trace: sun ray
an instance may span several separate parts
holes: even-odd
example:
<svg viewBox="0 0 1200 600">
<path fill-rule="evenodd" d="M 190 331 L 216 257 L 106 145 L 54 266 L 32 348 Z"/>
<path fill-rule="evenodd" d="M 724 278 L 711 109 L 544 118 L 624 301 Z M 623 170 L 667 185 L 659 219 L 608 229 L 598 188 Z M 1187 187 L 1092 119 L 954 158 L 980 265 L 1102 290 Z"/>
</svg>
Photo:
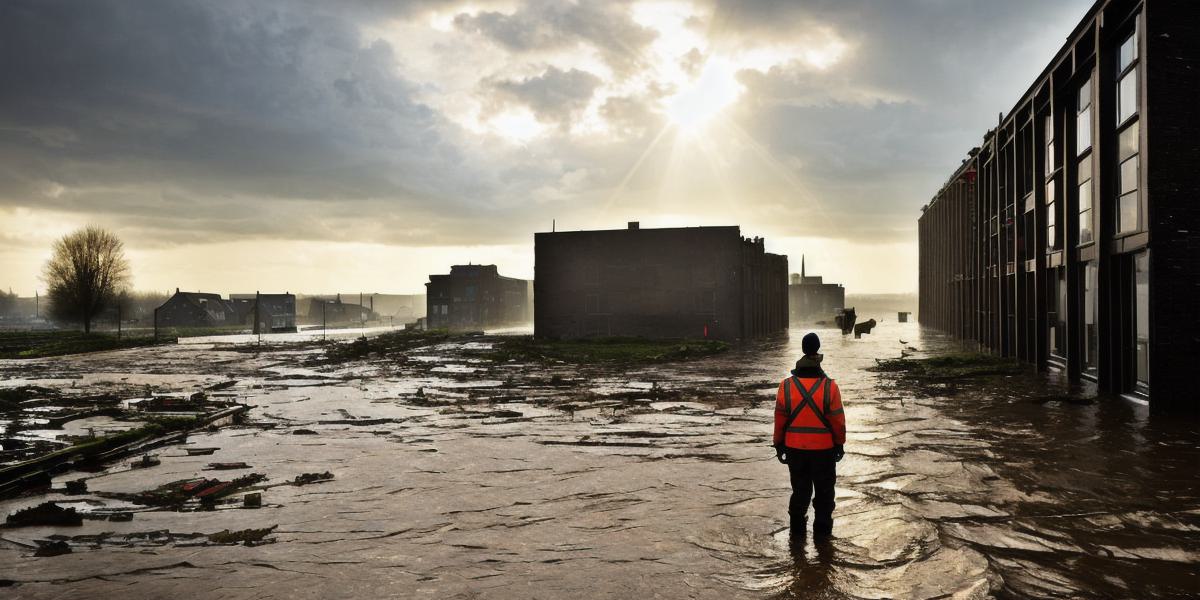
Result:
<svg viewBox="0 0 1200 600">
<path fill-rule="evenodd" d="M 607 197 L 604 204 L 604 211 L 609 210 L 619 194 L 623 193 L 629 183 L 657 145 L 670 129 L 669 124 L 663 126 L 643 151 L 627 172 L 620 182 L 614 187 L 612 191 Z"/>
</svg>

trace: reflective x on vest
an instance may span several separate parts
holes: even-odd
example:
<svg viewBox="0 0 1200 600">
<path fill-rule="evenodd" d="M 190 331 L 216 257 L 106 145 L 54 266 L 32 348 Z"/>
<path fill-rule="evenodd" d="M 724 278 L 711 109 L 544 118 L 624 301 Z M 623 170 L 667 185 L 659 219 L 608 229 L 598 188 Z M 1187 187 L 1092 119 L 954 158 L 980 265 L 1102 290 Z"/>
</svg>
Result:
<svg viewBox="0 0 1200 600">
<path fill-rule="evenodd" d="M 830 387 L 829 380 L 824 377 L 818 378 L 814 383 L 811 389 L 806 389 L 797 376 L 790 379 L 802 396 L 802 401 L 793 409 L 790 388 L 785 384 L 784 389 L 786 406 L 790 412 L 785 427 L 785 432 L 806 433 L 829 433 L 833 437 L 833 428 L 823 411 L 818 408 L 813 396 L 817 389 L 824 384 L 823 401 L 827 410 L 830 399 Z M 793 427 L 793 424 L 805 406 L 808 406 L 823 424 L 822 428 L 804 427 Z"/>
</svg>

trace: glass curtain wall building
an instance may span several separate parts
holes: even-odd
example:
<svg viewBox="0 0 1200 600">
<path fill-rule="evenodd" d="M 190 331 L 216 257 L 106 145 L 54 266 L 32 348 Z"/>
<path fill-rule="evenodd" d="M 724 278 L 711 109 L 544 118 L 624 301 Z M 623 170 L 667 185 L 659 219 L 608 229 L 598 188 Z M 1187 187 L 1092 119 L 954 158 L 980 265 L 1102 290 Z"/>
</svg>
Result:
<svg viewBox="0 0 1200 600">
<path fill-rule="evenodd" d="M 1066 373 L 1072 381 L 1092 382 L 1102 390 L 1149 403 L 1153 410 L 1200 410 L 1200 399 L 1185 378 L 1200 356 L 1200 327 L 1192 310 L 1200 296 L 1200 120 L 1194 109 L 1200 80 L 1200 3 L 1175 0 L 1100 0 L 1093 5 L 1043 71 L 924 208 L 919 219 L 921 323 L 979 343 L 984 349 Z"/>
</svg>

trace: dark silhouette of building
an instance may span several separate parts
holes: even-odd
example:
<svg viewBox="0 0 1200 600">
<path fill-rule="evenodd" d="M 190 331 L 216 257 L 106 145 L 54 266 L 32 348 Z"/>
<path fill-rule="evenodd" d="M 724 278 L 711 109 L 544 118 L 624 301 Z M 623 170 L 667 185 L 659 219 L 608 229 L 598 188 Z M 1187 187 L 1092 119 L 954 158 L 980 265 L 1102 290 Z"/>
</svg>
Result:
<svg viewBox="0 0 1200 600">
<path fill-rule="evenodd" d="M 978 342 L 994 352 L 1065 372 L 1071 381 L 1094 381 L 1101 390 L 1150 401 L 1151 409 L 1200 409 L 1188 372 L 1197 362 L 1200 331 L 1193 308 L 1200 291 L 1200 154 L 1195 94 L 1200 88 L 1200 3 L 1162 0 L 1096 2 L 1038 78 L 929 203 L 920 217 L 920 322 Z"/>
<path fill-rule="evenodd" d="M 803 322 L 822 321 L 831 321 L 839 310 L 845 307 L 845 290 L 842 285 L 833 283 L 824 283 L 822 276 L 806 276 L 805 261 L 803 255 L 801 274 L 792 274 L 788 289 L 790 321 L 794 324 Z"/>
<path fill-rule="evenodd" d="M 380 318 L 398 324 L 404 324 L 425 316 L 427 305 L 425 294 L 377 294 L 373 293 L 369 295 L 370 307 L 378 314 Z"/>
<path fill-rule="evenodd" d="M 430 281 L 426 283 L 427 327 L 431 329 L 474 330 L 526 324 L 532 320 L 532 281 L 501 276 L 495 265 L 453 265 L 448 275 L 430 275 Z"/>
<path fill-rule="evenodd" d="M 235 312 L 238 322 L 243 325 L 251 326 L 254 333 L 291 332 L 296 331 L 296 300 L 294 295 L 287 293 L 282 294 L 231 294 L 229 301 Z"/>
<path fill-rule="evenodd" d="M 738 226 L 650 229 L 642 229 L 633 221 L 626 230 L 612 230 L 536 233 L 535 238 L 535 336 L 543 338 L 569 338 L 619 336 L 658 338 L 714 338 L 728 340 L 750 339 L 786 330 L 788 324 L 787 257 L 765 252 L 762 238 L 743 239 Z"/>
<path fill-rule="evenodd" d="M 201 328 L 224 327 L 235 327 L 241 324 L 231 303 L 221 298 L 220 294 L 196 292 L 182 292 L 177 288 L 175 294 L 155 310 L 155 323 L 157 327 L 192 327 Z"/>
<path fill-rule="evenodd" d="M 311 324 L 343 327 L 348 326 L 360 326 L 368 322 L 378 320 L 378 315 L 370 308 L 361 304 L 347 302 L 343 302 L 341 293 L 334 296 L 314 296 L 307 298 L 307 309 L 305 313 L 305 322 Z"/>
</svg>

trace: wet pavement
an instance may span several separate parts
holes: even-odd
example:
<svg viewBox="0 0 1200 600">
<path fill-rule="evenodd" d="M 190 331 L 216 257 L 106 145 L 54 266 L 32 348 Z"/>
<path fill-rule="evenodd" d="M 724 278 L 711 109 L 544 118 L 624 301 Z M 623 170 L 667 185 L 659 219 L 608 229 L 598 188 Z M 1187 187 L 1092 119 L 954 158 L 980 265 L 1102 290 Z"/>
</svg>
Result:
<svg viewBox="0 0 1200 600">
<path fill-rule="evenodd" d="M 20 598 L 327 598 L 331 597 L 560 598 L 847 598 L 1188 597 L 1200 590 L 1200 425 L 1191 420 L 1158 420 L 1123 400 L 1059 397 L 1054 379 L 1021 376 L 961 387 L 954 395 L 929 397 L 891 385 L 890 375 L 866 371 L 878 358 L 950 352 L 955 344 L 910 324 L 884 323 L 859 341 L 821 330 L 827 369 L 842 387 L 850 432 L 840 471 L 833 543 L 791 545 L 786 527 L 787 473 L 769 447 L 774 388 L 798 354 L 800 333 L 696 361 L 631 368 L 493 363 L 475 357 L 489 337 L 434 344 L 406 354 L 330 365 L 317 362 L 322 350 L 305 345 L 256 352 L 245 346 L 190 344 L 33 361 L 0 361 L 0 385 L 76 386 L 102 393 L 149 385 L 161 392 L 185 392 L 235 378 L 227 392 L 253 407 L 247 424 L 190 436 L 188 445 L 163 448 L 159 466 L 141 469 L 117 464 L 100 473 L 62 475 L 54 483 L 87 476 L 88 495 L 48 493 L 0 502 L 3 515 L 52 499 L 86 514 L 82 526 L 0 528 L 0 576 Z M 237 478 L 253 472 L 267 480 L 219 500 L 209 511 L 194 503 L 158 508 L 131 503 L 128 496 L 187 478 Z M 211 534 L 273 527 L 259 544 L 230 545 Z M 67 542 L 70 554 L 35 558 L 36 547 L 52 540 Z M 334 479 L 297 486 L 297 476 L 324 471 Z M 246 462 L 245 469 L 207 471 L 209 463 Z M 245 492 L 261 492 L 261 508 L 243 508 Z M 132 521 L 99 520 L 106 514 L 128 511 Z M 188 456 L 193 447 L 217 447 L 212 455 Z"/>
</svg>

